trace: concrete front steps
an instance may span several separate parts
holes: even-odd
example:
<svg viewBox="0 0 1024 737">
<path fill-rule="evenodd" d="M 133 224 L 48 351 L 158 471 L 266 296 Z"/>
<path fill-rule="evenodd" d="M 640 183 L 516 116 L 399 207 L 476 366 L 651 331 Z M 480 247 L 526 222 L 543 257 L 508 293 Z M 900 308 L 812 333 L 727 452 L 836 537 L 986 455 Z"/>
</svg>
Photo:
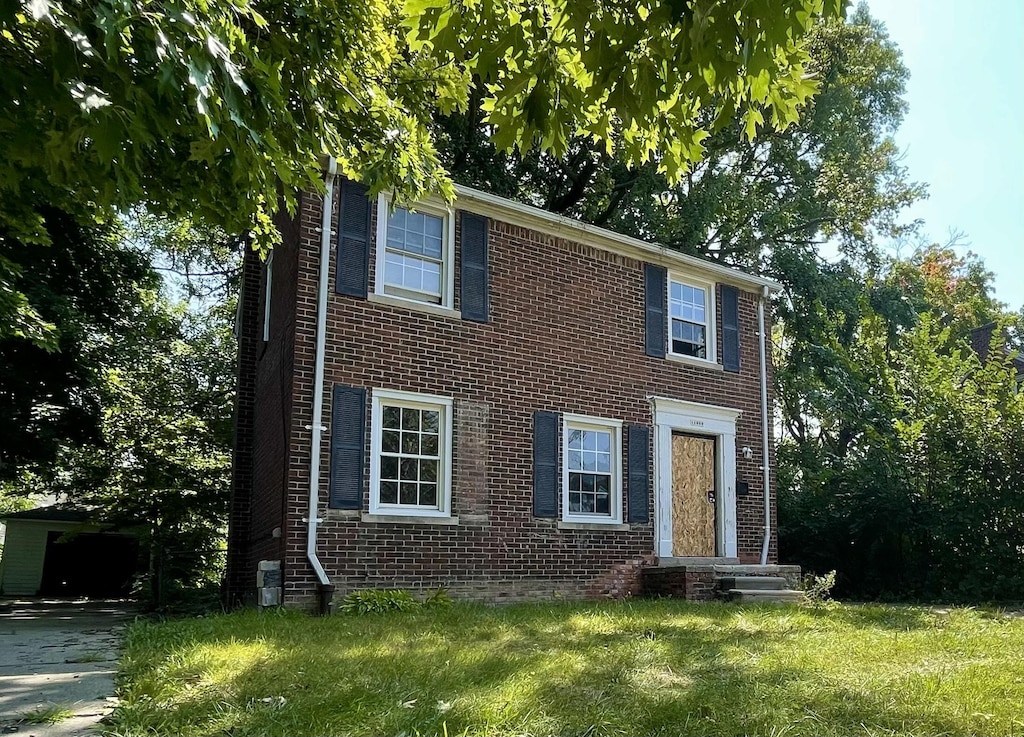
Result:
<svg viewBox="0 0 1024 737">
<path fill-rule="evenodd" d="M 717 581 L 719 591 L 727 600 L 739 603 L 788 602 L 798 602 L 802 600 L 804 595 L 801 591 L 790 589 L 786 579 L 780 576 L 765 575 L 741 576 L 732 575 L 719 577 Z"/>
<path fill-rule="evenodd" d="M 795 589 L 800 577 L 800 567 L 793 565 L 774 565 L 742 564 L 735 558 L 659 558 L 653 567 L 643 568 L 643 594 L 650 596 L 665 596 L 698 601 L 720 599 L 742 603 L 769 602 L 794 602 L 802 600 L 803 594 Z"/>
</svg>

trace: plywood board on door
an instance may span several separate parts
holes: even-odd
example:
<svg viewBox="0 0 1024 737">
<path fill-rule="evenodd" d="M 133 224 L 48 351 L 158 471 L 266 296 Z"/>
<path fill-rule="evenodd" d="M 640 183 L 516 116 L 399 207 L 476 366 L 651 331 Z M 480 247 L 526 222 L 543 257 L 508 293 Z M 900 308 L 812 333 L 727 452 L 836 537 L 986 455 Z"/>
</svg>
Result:
<svg viewBox="0 0 1024 737">
<path fill-rule="evenodd" d="M 716 489 L 715 476 L 715 439 L 679 434 L 674 434 L 672 438 L 672 553 L 674 557 L 707 556 L 716 556 L 715 504 L 710 501 L 708 492 Z"/>
</svg>

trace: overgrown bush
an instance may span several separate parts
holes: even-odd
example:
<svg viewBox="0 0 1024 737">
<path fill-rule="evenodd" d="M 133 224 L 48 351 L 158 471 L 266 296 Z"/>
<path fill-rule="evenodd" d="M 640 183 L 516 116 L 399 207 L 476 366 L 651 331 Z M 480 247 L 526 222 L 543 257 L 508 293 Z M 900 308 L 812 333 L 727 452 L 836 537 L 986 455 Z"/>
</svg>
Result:
<svg viewBox="0 0 1024 737">
<path fill-rule="evenodd" d="M 408 591 L 396 589 L 368 589 L 353 591 L 345 596 L 339 608 L 344 614 L 359 615 L 407 611 L 425 607 L 449 606 L 453 601 L 442 587 L 429 594 L 422 602 L 414 598 Z"/>
</svg>

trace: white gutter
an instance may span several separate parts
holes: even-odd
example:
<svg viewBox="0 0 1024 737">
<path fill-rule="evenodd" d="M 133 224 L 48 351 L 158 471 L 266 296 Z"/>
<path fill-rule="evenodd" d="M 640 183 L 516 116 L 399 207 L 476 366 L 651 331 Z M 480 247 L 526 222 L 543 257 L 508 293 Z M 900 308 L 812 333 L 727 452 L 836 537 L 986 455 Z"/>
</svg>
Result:
<svg viewBox="0 0 1024 737">
<path fill-rule="evenodd" d="M 648 242 L 468 187 L 455 185 L 457 202 L 472 203 L 472 211 L 482 215 L 487 215 L 508 223 L 573 240 L 634 258 L 666 266 L 698 271 L 714 279 L 752 291 L 766 287 L 773 292 L 781 291 L 782 285 L 775 281 Z"/>
<path fill-rule="evenodd" d="M 311 447 L 309 499 L 309 510 L 307 519 L 307 557 L 321 585 L 328 587 L 331 583 L 316 552 L 317 526 L 319 522 L 319 487 L 322 434 L 325 429 L 322 423 L 323 405 L 324 370 L 328 297 L 329 293 L 329 264 L 331 248 L 331 226 L 334 185 L 337 172 L 337 160 L 332 156 L 327 159 L 321 230 L 321 250 L 320 254 L 315 369 L 313 391 L 313 406 L 311 430 Z"/>
<path fill-rule="evenodd" d="M 763 540 L 760 561 L 761 565 L 767 565 L 771 533 L 770 467 L 770 448 L 766 349 L 767 338 L 765 320 L 765 304 L 770 292 L 769 287 L 765 286 L 758 302 L 758 317 L 761 396 L 762 430 L 762 460 L 764 515 L 764 523 Z"/>
</svg>

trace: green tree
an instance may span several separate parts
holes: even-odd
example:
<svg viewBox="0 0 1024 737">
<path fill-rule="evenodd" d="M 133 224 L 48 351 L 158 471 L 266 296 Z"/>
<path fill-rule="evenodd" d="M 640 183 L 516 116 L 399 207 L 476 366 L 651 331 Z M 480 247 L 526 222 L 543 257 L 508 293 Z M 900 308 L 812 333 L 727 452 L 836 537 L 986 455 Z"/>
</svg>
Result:
<svg viewBox="0 0 1024 737">
<path fill-rule="evenodd" d="M 228 506 L 236 353 L 232 330 L 240 249 L 237 239 L 142 214 L 117 226 L 80 225 L 65 213 L 52 212 L 47 222 L 60 248 L 26 249 L 26 255 L 41 258 L 24 285 L 60 329 L 60 350 L 51 354 L 27 339 L 11 337 L 0 340 L 3 443 L 4 473 L 0 480 L 0 502 L 54 493 L 62 503 L 93 510 L 106 521 L 139 530 L 150 562 L 139 595 L 153 606 L 178 605 L 198 592 L 216 594 Z M 151 260 L 172 277 L 161 280 L 151 266 Z"/>
<path fill-rule="evenodd" d="M 43 226 L 55 247 L 44 248 L 12 238 L 10 233 L 0 233 L 8 254 L 22 266 L 10 285 L 34 304 L 41 319 L 56 328 L 46 349 L 28 336 L 8 335 L 0 338 L 0 483 L 11 481 L 22 471 L 51 463 L 62 444 L 96 442 L 103 407 L 97 389 L 102 380 L 103 360 L 119 345 L 119 337 L 130 330 L 138 316 L 138 290 L 155 288 L 158 283 L 146 253 L 123 244 L 123 229 L 117 224 L 97 225 L 68 213 L 47 207 L 39 209 Z"/>
<path fill-rule="evenodd" d="M 10 101 L 0 118 L 0 231 L 21 242 L 47 243 L 39 212 L 40 203 L 70 212 L 84 204 L 102 214 L 143 204 L 155 213 L 206 220 L 236 234 L 251 230 L 262 243 L 273 239 L 272 212 L 297 189 L 318 186 L 321 155 L 336 154 L 345 172 L 412 198 L 432 189 L 452 193 L 444 170 L 439 166 L 429 126 L 433 113 L 466 108 L 468 79 L 480 79 L 479 106 L 498 146 L 526 149 L 535 144 L 560 154 L 571 135 L 584 135 L 634 165 L 652 160 L 673 179 L 699 156 L 706 131 L 741 115 L 747 135 L 791 124 L 816 85 L 804 75 L 804 37 L 819 17 L 839 14 L 837 0 L 681 0 L 669 3 L 502 2 L 497 5 L 430 0 L 309 3 L 237 0 L 221 3 L 11 2 L 0 4 L 0 98 Z M 44 341 L 49 327 L 11 282 L 20 269 L 0 240 L 0 335 L 17 334 Z"/>
<path fill-rule="evenodd" d="M 724 120 L 704 141 L 705 155 L 674 183 L 651 163 L 639 167 L 620 154 L 610 154 L 585 136 L 571 140 L 564 156 L 556 157 L 535 149 L 523 155 L 502 153 L 488 137 L 485 116 L 471 107 L 466 114 L 444 117 L 436 123 L 444 164 L 458 181 L 675 248 L 762 270 L 784 280 L 787 271 L 773 261 L 773 254 L 782 251 L 813 260 L 821 243 L 835 242 L 854 255 L 868 253 L 877 239 L 907 235 L 897 223 L 898 212 L 925 193 L 922 186 L 908 181 L 892 137 L 907 107 L 902 97 L 907 76 L 899 51 L 863 5 L 845 22 L 839 18 L 815 25 L 807 35 L 807 69 L 818 82 L 818 90 L 794 125 L 748 140 L 741 119 Z"/>
</svg>

